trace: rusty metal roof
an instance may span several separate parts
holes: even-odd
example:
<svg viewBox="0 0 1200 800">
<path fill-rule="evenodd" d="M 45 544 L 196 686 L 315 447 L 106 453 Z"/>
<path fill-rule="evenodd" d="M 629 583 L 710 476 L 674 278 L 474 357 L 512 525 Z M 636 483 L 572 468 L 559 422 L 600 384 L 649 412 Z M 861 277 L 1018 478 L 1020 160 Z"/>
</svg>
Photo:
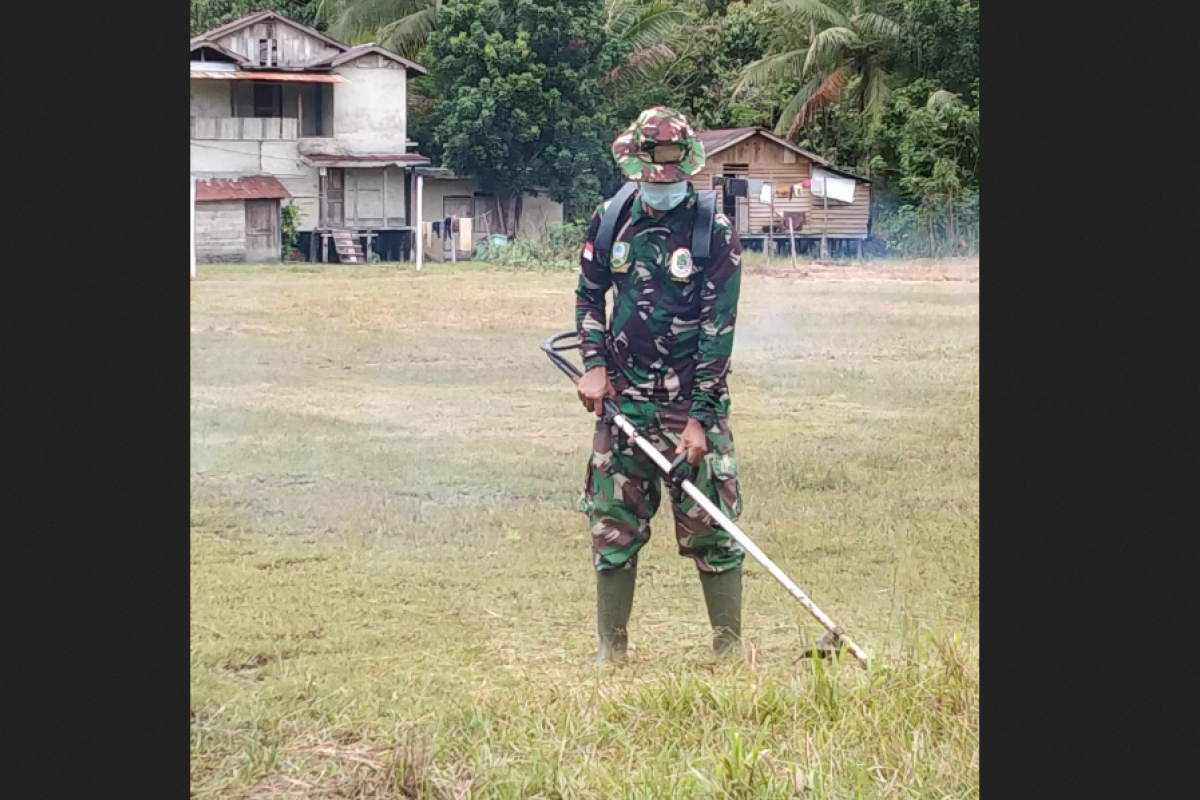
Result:
<svg viewBox="0 0 1200 800">
<path fill-rule="evenodd" d="M 249 80 L 293 82 L 324 83 L 332 83 L 349 82 L 345 77 L 328 73 L 283 72 L 273 71 L 231 71 L 221 70 L 203 71 L 192 69 L 189 76 L 194 79 Z"/>
<path fill-rule="evenodd" d="M 799 154 L 832 172 L 867 183 L 872 182 L 868 179 L 840 169 L 821 156 L 806 150 L 783 138 L 761 127 L 742 127 L 744 128 L 720 129 L 700 132 L 696 135 L 704 145 L 706 156 L 710 156 L 755 135 L 760 135 Z"/>
<path fill-rule="evenodd" d="M 698 132 L 697 136 L 704 146 L 706 156 L 721 151 L 754 133 L 759 128 L 749 127 L 722 129 Z"/>
<path fill-rule="evenodd" d="M 198 179 L 196 183 L 196 202 L 256 199 L 276 199 L 291 198 L 291 194 L 276 178 L 262 175 L 231 178 L 220 178 Z"/>
<path fill-rule="evenodd" d="M 302 154 L 300 159 L 311 166 L 323 167 L 363 167 L 393 165 L 400 166 L 414 166 L 430 164 L 429 158 L 418 154 L 373 154 L 363 155 L 341 154 Z"/>
</svg>

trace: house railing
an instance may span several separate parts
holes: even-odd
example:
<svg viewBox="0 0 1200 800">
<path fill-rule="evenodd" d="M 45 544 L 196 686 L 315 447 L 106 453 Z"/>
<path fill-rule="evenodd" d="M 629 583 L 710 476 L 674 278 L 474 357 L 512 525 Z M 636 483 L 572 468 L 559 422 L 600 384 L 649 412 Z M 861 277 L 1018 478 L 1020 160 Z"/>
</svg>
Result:
<svg viewBox="0 0 1200 800">
<path fill-rule="evenodd" d="M 191 116 L 191 140 L 260 141 L 294 141 L 298 139 L 298 120 L 294 118 L 238 117 L 201 117 Z"/>
</svg>

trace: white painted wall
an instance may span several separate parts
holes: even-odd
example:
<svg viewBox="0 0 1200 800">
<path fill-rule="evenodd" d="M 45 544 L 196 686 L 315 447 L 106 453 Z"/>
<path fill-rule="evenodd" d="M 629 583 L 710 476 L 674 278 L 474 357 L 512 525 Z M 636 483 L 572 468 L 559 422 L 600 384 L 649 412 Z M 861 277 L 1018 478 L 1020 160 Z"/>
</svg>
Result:
<svg viewBox="0 0 1200 800">
<path fill-rule="evenodd" d="M 300 207 L 301 217 L 298 223 L 298 230 L 310 231 L 317 227 L 319 211 L 319 176 L 318 169 L 307 165 L 300 161 L 297 142 L 261 142 L 261 174 L 268 174 L 277 178 L 280 182 L 292 195 L 292 203 Z"/>
<path fill-rule="evenodd" d="M 190 82 L 191 116 L 202 117 L 232 117 L 231 94 L 232 81 L 205 79 L 192 79 Z"/>
<path fill-rule="evenodd" d="M 536 241 L 542 239 L 548 224 L 563 223 L 564 213 L 562 204 L 553 201 L 542 194 L 536 197 L 527 195 L 523 202 L 521 223 L 518 235 L 522 238 Z"/>
<path fill-rule="evenodd" d="M 246 253 L 245 201 L 230 201 L 200 202 L 196 203 L 195 230 L 196 258 L 203 263 L 243 261 Z"/>
<path fill-rule="evenodd" d="M 431 179 L 427 177 L 424 184 L 422 211 L 422 219 L 427 222 L 443 219 L 443 201 L 446 196 L 462 196 L 471 197 L 476 190 L 476 183 L 472 180 L 443 180 Z M 495 220 L 491 219 L 492 230 L 495 230 Z"/>
<path fill-rule="evenodd" d="M 406 74 L 403 66 L 375 54 L 368 54 L 334 69 L 336 73 L 346 77 L 349 82 L 334 84 L 334 135 L 349 152 L 357 154 L 400 154 L 405 152 L 406 134 Z"/>
<path fill-rule="evenodd" d="M 232 177 L 244 175 L 272 175 L 292 194 L 292 201 L 301 209 L 301 218 L 298 224 L 299 230 L 310 231 L 317 227 L 319 210 L 319 177 L 317 168 L 303 164 L 300 160 L 296 142 L 246 142 L 222 140 L 218 141 L 191 141 L 191 172 L 202 178 L 215 176 Z M 403 198 L 401 194 L 399 209 L 403 209 Z"/>
<path fill-rule="evenodd" d="M 261 142 L 215 141 L 202 141 L 192 140 L 190 148 L 190 170 L 194 173 L 208 173 L 234 175 L 245 175 L 262 174 Z"/>
<path fill-rule="evenodd" d="M 544 195 L 534 196 L 526 195 L 523 202 L 521 225 L 519 232 L 520 237 L 536 241 L 543 237 L 547 224 L 563 222 L 563 208 L 561 204 L 552 201 Z M 443 180 L 426 178 L 422 214 L 423 221 L 441 220 L 443 216 L 443 201 L 446 196 L 459 196 L 472 197 L 477 190 L 476 181 L 469 179 Z M 473 230 L 473 235 L 478 242 L 486 238 L 486 229 L 480 221 Z M 494 211 L 494 203 L 489 202 L 486 209 L 494 212 L 487 222 L 494 234 L 498 224 Z"/>
</svg>

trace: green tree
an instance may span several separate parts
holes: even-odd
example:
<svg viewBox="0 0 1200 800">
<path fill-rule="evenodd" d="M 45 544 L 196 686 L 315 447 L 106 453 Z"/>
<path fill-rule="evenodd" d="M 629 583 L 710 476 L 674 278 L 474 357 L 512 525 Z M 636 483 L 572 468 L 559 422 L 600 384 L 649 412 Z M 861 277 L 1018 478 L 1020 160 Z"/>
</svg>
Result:
<svg viewBox="0 0 1200 800">
<path fill-rule="evenodd" d="M 603 28 L 602 7 L 591 0 L 494 0 L 456 0 L 440 8 L 437 27 L 428 40 L 434 90 L 444 99 L 432 113 L 433 131 L 444 164 L 459 173 L 473 176 L 483 190 L 495 194 L 500 225 L 511 233 L 519 230 L 523 194 L 532 190 L 544 190 L 552 199 L 564 203 L 572 214 L 596 199 L 596 170 L 611 167 L 608 149 L 616 130 L 612 120 L 604 113 L 599 81 L 615 67 L 616 57 Z"/>
<path fill-rule="evenodd" d="M 870 120 L 880 119 L 887 105 L 891 76 L 888 68 L 903 33 L 900 24 L 882 12 L 884 0 L 771 0 L 770 6 L 789 24 L 790 37 L 784 35 L 781 50 L 756 61 L 745 68 L 738 83 L 738 93 L 781 80 L 794 82 L 800 86 L 782 110 L 775 131 L 793 139 L 818 110 L 837 102 L 847 89 L 852 106 Z"/>
<path fill-rule="evenodd" d="M 977 232 L 969 231 L 978 221 L 979 94 L 977 78 L 969 99 L 941 89 L 933 80 L 919 79 L 897 90 L 884 117 L 867 132 L 866 145 L 878 154 L 873 159 L 873 171 L 885 193 L 880 197 L 886 229 L 890 226 L 893 239 L 925 243 L 920 253 L 935 256 L 977 248 Z"/>
<path fill-rule="evenodd" d="M 678 80 L 676 107 L 686 113 L 693 124 L 704 129 L 772 124 L 775 108 L 779 107 L 780 85 L 774 85 L 733 96 L 739 77 L 746 65 L 762 57 L 769 30 L 770 18 L 757 6 L 732 1 L 723 8 L 724 16 L 713 16 L 690 32 L 690 46 L 674 72 Z"/>
<path fill-rule="evenodd" d="M 300 23 L 321 29 L 322 21 L 318 7 L 322 0 L 191 0 L 190 36 L 193 36 L 242 17 L 259 11 L 272 10 Z"/>
<path fill-rule="evenodd" d="M 962 94 L 970 93 L 973 82 L 979 77 L 979 0 L 892 0 L 893 16 L 903 22 L 905 33 L 901 42 L 900 52 L 915 77 L 929 78 L 947 91 Z"/>
</svg>

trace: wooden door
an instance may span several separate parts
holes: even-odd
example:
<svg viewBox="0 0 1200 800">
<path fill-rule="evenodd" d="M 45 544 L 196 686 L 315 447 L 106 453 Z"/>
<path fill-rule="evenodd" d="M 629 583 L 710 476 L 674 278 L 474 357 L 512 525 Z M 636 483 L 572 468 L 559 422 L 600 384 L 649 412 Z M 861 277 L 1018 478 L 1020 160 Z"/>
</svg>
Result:
<svg viewBox="0 0 1200 800">
<path fill-rule="evenodd" d="M 375 168 L 355 168 L 347 174 L 345 198 L 346 215 L 349 226 L 369 229 L 384 227 L 383 176 L 383 169 Z"/>
<path fill-rule="evenodd" d="M 321 227 L 330 228 L 342 228 L 345 224 L 345 177 L 344 168 L 326 168 L 326 173 L 321 179 L 322 216 Z"/>
<path fill-rule="evenodd" d="M 262 261 L 278 261 L 280 256 L 279 200 L 245 200 L 246 230 L 246 259 L 253 262 Z"/>
</svg>

